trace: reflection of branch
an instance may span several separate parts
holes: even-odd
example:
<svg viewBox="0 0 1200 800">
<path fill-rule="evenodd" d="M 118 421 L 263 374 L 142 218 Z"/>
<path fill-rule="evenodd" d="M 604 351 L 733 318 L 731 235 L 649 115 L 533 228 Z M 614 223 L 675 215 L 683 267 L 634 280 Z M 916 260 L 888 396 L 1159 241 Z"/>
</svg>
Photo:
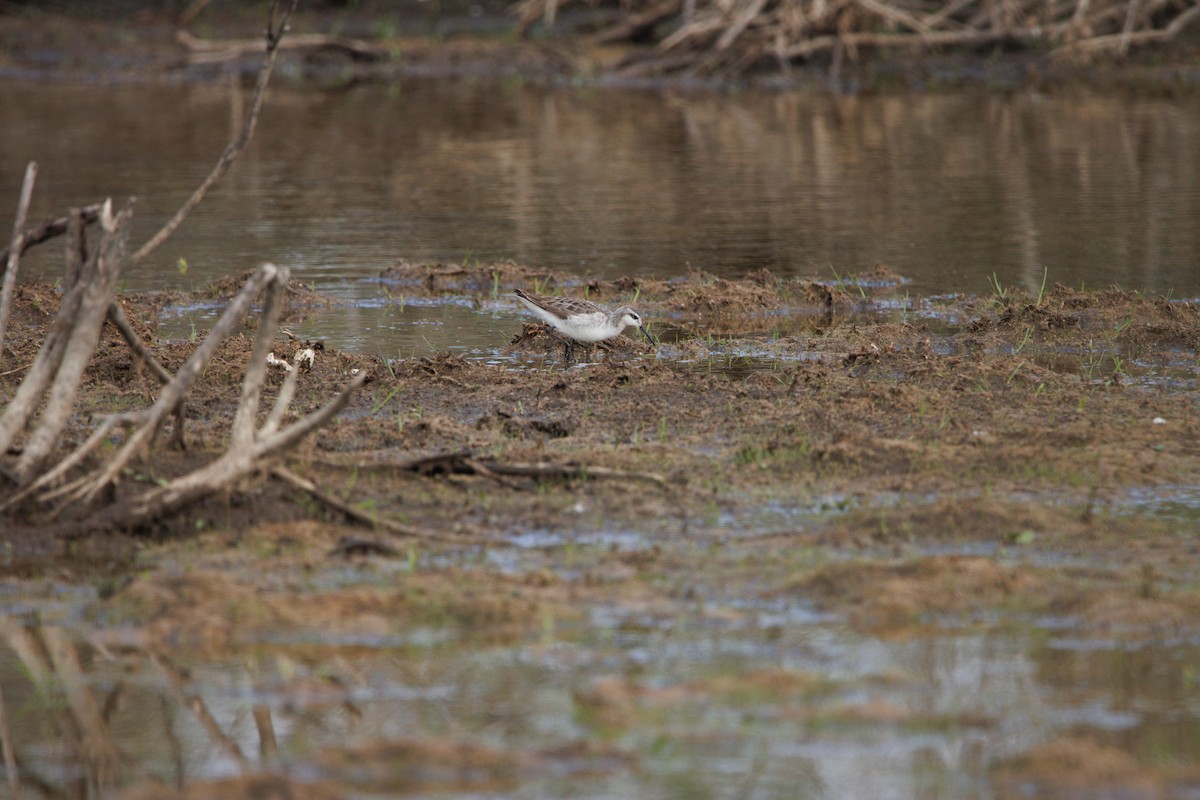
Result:
<svg viewBox="0 0 1200 800">
<path fill-rule="evenodd" d="M 173 757 L 175 768 L 175 788 L 180 791 L 184 788 L 185 776 L 185 762 L 182 745 L 174 729 L 173 718 L 173 707 L 169 699 L 165 696 L 160 696 L 160 704 L 162 711 L 164 723 L 164 735 Z"/>
<path fill-rule="evenodd" d="M 58 714 L 62 735 L 74 758 L 85 766 L 87 777 L 92 787 L 100 794 L 114 785 L 119 764 L 118 754 L 108 726 L 104 720 L 98 703 L 85 679 L 85 674 L 75 646 L 60 629 L 50 627 L 30 628 L 6 617 L 0 617 L 0 635 L 17 655 L 39 692 L 52 698 L 59 691 L 66 693 L 66 708 Z"/>
<path fill-rule="evenodd" d="M 86 681 L 86 676 L 75 647 L 62 630 L 54 627 L 42 627 L 41 632 L 42 640 L 65 691 L 69 708 L 80 732 L 79 754 L 87 768 L 89 780 L 102 790 L 115 784 L 119 762 L 118 754 L 109 727 L 103 718 L 100 706 Z"/>
<path fill-rule="evenodd" d="M 8 723 L 2 691 L 0 691 L 0 745 L 2 745 L 4 762 L 11 795 L 14 800 L 20 800 L 20 780 L 16 762 L 10 728 Z"/>
<path fill-rule="evenodd" d="M 197 694 L 188 694 L 184 686 L 184 679 L 179 670 L 165 658 L 153 653 L 149 653 L 149 658 L 163 673 L 180 700 L 181 704 L 191 710 L 211 739 L 215 743 L 240 765 L 244 772 L 251 764 L 235 741 L 223 732 L 208 709 L 202 697 Z"/>
<path fill-rule="evenodd" d="M 254 704 L 253 709 L 253 717 L 259 734 L 260 744 L 260 756 L 264 764 L 268 764 L 274 760 L 278 754 L 278 746 L 269 707 L 264 704 Z"/>
<path fill-rule="evenodd" d="M 273 69 L 280 41 L 299 0 L 289 0 L 278 22 L 275 18 L 280 0 L 272 0 L 265 47 L 266 58 L 260 70 L 250 108 L 242 130 L 237 139 L 230 143 L 208 176 L 170 220 L 148 241 L 129 258 L 130 265 L 135 266 L 160 247 L 177 229 L 191 212 L 204 198 L 213 185 L 219 180 L 244 149 L 252 136 L 265 98 L 265 90 Z"/>
</svg>

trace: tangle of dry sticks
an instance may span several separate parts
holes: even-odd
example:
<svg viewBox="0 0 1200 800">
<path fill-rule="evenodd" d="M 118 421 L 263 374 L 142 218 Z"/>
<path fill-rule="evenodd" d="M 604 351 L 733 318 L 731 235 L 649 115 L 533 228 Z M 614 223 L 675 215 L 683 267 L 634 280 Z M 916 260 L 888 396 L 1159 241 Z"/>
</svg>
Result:
<svg viewBox="0 0 1200 800">
<path fill-rule="evenodd" d="M 678 72 L 732 74 L 767 64 L 785 65 L 825 54 L 836 62 L 844 56 L 853 60 L 867 49 L 901 48 L 923 51 L 957 48 L 968 49 L 1001 44 L 1030 48 L 1058 56 L 1074 54 L 1123 56 L 1134 46 L 1169 41 L 1200 16 L 1200 5 L 1190 0 L 978 0 L 718 0 L 603 0 L 586 4 L 615 7 L 615 20 L 594 35 L 599 42 L 652 42 L 655 46 L 628 57 L 619 71 L 628 76 Z M 582 0 L 522 0 L 516 8 L 522 32 L 540 20 L 549 28 L 568 3 L 583 5 Z"/>
</svg>

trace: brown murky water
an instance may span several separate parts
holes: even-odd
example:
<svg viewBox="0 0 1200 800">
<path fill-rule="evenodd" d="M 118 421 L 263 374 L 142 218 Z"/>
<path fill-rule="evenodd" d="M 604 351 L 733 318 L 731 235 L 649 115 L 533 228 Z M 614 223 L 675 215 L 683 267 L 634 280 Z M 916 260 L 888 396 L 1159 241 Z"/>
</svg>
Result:
<svg viewBox="0 0 1200 800">
<path fill-rule="evenodd" d="M 356 350 L 394 355 L 497 347 L 513 322 L 506 303 L 487 314 L 452 304 L 400 306 L 382 301 L 373 277 L 401 257 L 417 262 L 513 259 L 520 263 L 598 277 L 682 275 L 689 266 L 729 278 L 765 267 L 785 276 L 831 277 L 885 263 L 911 280 L 915 294 L 988 293 L 991 278 L 1036 292 L 1044 277 L 1074 287 L 1116 284 L 1188 297 L 1200 295 L 1200 168 L 1200 98 L 970 94 L 833 98 L 791 94 L 687 95 L 593 89 L 550 89 L 481 80 L 412 82 L 325 92 L 275 88 L 252 146 L 204 206 L 161 252 L 125 281 L 129 290 L 197 286 L 268 259 L 283 262 L 322 292 L 359 302 L 319 319 L 306 332 Z M 26 159 L 42 163 L 32 218 L 60 211 L 58 204 L 137 195 L 139 231 L 149 234 L 182 202 L 239 127 L 243 93 L 231 86 L 93 86 L 2 83 L 0 87 L 0 127 L 6 138 L 0 166 L 0 218 L 10 219 Z M 214 312 L 204 307 L 180 310 L 179 334 L 204 325 Z M 32 258 L 30 269 L 52 270 L 56 252 Z"/>
</svg>

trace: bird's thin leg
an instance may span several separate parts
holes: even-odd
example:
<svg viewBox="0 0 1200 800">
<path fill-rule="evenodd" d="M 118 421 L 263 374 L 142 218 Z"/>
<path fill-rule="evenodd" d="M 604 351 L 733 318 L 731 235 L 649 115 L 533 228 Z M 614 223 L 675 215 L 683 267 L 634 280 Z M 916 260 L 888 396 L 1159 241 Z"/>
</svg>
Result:
<svg viewBox="0 0 1200 800">
<path fill-rule="evenodd" d="M 563 343 L 564 347 L 564 359 L 565 363 L 571 363 L 573 356 L 574 346 L 574 342 L 568 337 L 559 333 L 551 327 L 547 326 L 546 330 L 549 335 Z"/>
</svg>

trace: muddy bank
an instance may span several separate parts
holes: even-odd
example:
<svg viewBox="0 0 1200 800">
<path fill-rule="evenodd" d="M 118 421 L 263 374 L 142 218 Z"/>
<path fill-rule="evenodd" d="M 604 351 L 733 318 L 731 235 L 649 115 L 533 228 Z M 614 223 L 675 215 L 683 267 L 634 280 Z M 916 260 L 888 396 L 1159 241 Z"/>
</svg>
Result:
<svg viewBox="0 0 1200 800">
<path fill-rule="evenodd" d="M 501 302 L 514 287 L 637 305 L 660 340 L 655 346 L 625 336 L 564 363 L 561 345 L 534 324 L 514 323 L 512 341 L 485 360 L 452 355 L 389 361 L 325 349 L 299 385 L 296 414 L 315 408 L 357 368 L 372 375 L 341 415 L 289 456 L 285 465 L 360 512 L 407 526 L 411 537 L 356 523 L 312 495 L 263 474 L 140 530 L 55 538 L 40 508 L 27 504 L 3 517 L 5 579 L 12 590 L 52 598 L 64 583 L 83 588 L 91 646 L 145 670 L 167 658 L 198 666 L 270 652 L 289 665 L 269 691 L 283 703 L 350 703 L 354 659 L 413 648 L 414 636 L 431 637 L 460 658 L 564 644 L 592 653 L 608 619 L 624 637 L 664 630 L 729 630 L 764 644 L 799 635 L 822 619 L 880 643 L 933 642 L 941 637 L 1066 629 L 1080 641 L 1147 648 L 1200 636 L 1196 525 L 1200 468 L 1196 365 L 1200 312 L 1195 305 L 1118 290 L 1082 291 L 1054 285 L 1035 296 L 1002 287 L 983 297 L 905 298 L 903 278 L 881 268 L 835 280 L 781 280 L 766 272 L 731 281 L 697 273 L 670 282 L 628 277 L 602 282 L 514 265 L 400 265 L 381 276 L 380 293 Z M 502 739 L 428 728 L 323 748 L 295 791 L 320 798 L 342 791 L 516 791 L 562 776 L 630 777 L 656 756 L 639 743 L 648 730 L 681 748 L 700 747 L 678 725 L 703 707 L 770 716 L 810 730 L 1001 731 L 1001 712 L 968 706 L 957 712 L 914 709 L 873 694 L 918 678 L 876 674 L 865 700 L 858 685 L 819 671 L 750 661 L 756 668 L 669 676 L 599 668 L 573 673 L 565 699 L 570 736 Z M 1067 732 L 991 758 L 987 781 L 1002 797 L 1032 782 L 1063 794 L 1118 782 L 1133 792 L 1185 786 L 1190 774 L 1175 761 L 1148 759 L 1132 747 Z M 158 445 L 117 490 L 173 477 L 219 455 L 251 348 L 247 335 L 226 341 L 189 405 L 186 453 Z M 62 449 L 84 438 L 105 414 L 146 403 L 158 387 L 109 333 L 88 371 L 84 396 Z M 18 288 L 0 397 L 9 398 L 44 337 L 59 298 L 54 287 L 34 283 Z M 240 781 L 195 779 L 178 791 L 135 781 L 130 797 L 246 796 L 290 778 L 267 759 Z M 157 338 L 161 310 L 187 297 L 153 294 L 121 299 L 166 366 L 177 368 L 198 342 Z M 283 327 L 331 303 L 296 286 Z M 197 294 L 221 299 L 241 284 L 234 279 Z"/>
</svg>

